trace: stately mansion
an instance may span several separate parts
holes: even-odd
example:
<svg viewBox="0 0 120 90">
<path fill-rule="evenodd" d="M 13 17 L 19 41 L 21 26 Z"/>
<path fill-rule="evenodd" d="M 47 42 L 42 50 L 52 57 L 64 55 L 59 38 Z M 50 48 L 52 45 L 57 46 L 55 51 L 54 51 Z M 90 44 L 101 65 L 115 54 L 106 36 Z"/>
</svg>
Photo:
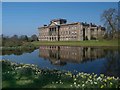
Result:
<svg viewBox="0 0 120 90">
<path fill-rule="evenodd" d="M 92 39 L 96 40 L 100 37 L 103 37 L 105 33 L 105 28 L 100 26 L 98 26 L 94 24 L 90 23 L 91 24 L 81 22 L 69 23 L 68 24 L 66 19 L 53 19 L 55 20 L 51 20 L 49 25 L 45 25 L 42 27 L 37 28 L 39 29 L 39 34 L 38 39 L 41 41 L 77 41 L 90 40 L 94 40 Z"/>
</svg>

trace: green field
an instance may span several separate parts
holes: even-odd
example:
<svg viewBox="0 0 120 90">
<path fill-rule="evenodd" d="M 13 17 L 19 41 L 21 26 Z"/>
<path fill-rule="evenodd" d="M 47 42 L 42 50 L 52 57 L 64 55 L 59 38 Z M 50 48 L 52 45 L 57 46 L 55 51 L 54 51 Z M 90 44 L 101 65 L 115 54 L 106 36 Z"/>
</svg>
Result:
<svg viewBox="0 0 120 90">
<path fill-rule="evenodd" d="M 105 40 L 99 40 L 101 41 L 98 40 L 94 41 L 96 40 L 92 40 L 88 41 L 42 41 L 32 42 L 33 44 L 38 46 L 43 45 L 61 45 L 74 46 L 118 46 L 118 40 L 107 40 L 109 41 Z"/>
</svg>

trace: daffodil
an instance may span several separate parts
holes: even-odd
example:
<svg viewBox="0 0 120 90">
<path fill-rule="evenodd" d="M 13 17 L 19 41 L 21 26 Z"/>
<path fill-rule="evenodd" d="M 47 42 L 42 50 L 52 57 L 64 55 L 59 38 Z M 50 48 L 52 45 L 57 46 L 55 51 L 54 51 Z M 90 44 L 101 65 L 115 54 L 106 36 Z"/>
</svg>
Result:
<svg viewBox="0 0 120 90">
<path fill-rule="evenodd" d="M 76 85 L 76 82 L 74 82 L 74 85 Z"/>
<path fill-rule="evenodd" d="M 99 80 L 101 81 L 102 79 L 100 76 L 96 79 Z"/>
<path fill-rule="evenodd" d="M 94 84 L 97 84 L 97 82 L 94 82 Z"/>
<path fill-rule="evenodd" d="M 102 81 L 107 82 L 107 80 L 105 79 Z"/>
<path fill-rule="evenodd" d="M 100 88 L 103 88 L 105 86 L 103 85 L 102 84 Z"/>
<path fill-rule="evenodd" d="M 86 86 L 84 85 L 86 84 L 82 84 L 82 87 Z"/>
<path fill-rule="evenodd" d="M 107 77 L 108 80 L 112 80 L 112 77 Z"/>
<path fill-rule="evenodd" d="M 94 76 L 94 79 L 97 75 L 96 73 Z"/>
<path fill-rule="evenodd" d="M 73 80 L 76 81 L 76 78 Z"/>
<path fill-rule="evenodd" d="M 89 78 L 91 79 L 92 77 L 90 74 Z"/>
<path fill-rule="evenodd" d="M 70 85 L 71 87 L 73 86 L 71 85 Z"/>
<path fill-rule="evenodd" d="M 111 87 L 113 84 L 111 81 L 110 83 Z"/>
<path fill-rule="evenodd" d="M 100 74 L 101 77 L 104 77 L 104 74 Z"/>
</svg>

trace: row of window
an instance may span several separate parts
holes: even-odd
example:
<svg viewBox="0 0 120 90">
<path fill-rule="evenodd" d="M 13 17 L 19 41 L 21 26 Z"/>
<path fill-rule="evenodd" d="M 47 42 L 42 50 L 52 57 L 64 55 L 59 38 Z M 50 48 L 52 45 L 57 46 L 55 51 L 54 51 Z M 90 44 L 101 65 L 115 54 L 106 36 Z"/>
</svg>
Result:
<svg viewBox="0 0 120 90">
<path fill-rule="evenodd" d="M 77 34 L 77 31 L 64 31 L 60 32 L 61 35 L 66 34 Z"/>
<path fill-rule="evenodd" d="M 52 30 L 52 32 L 55 31 L 55 33 L 57 29 L 55 28 L 49 28 L 50 33 Z"/>
<path fill-rule="evenodd" d="M 77 32 L 75 31 L 64 31 L 59 33 L 61 34 L 59 35 L 64 35 L 67 34 L 65 35 L 75 34 L 76 36 Z M 50 32 L 49 31 L 49 35 L 54 35 L 58 33 L 54 32 Z M 43 32 L 39 34 L 43 35 L 48 35 L 48 33 L 44 32 Z"/>
<path fill-rule="evenodd" d="M 66 39 L 77 38 L 76 36 L 71 36 L 73 37 L 60 37 L 60 39 Z"/>
<path fill-rule="evenodd" d="M 71 29 L 74 30 L 78 29 L 77 26 L 68 26 L 66 27 L 62 27 L 59 29 L 63 30 L 67 30 Z"/>
<path fill-rule="evenodd" d="M 67 26 L 69 27 L 64 27 L 60 28 L 61 30 L 59 31 L 64 30 L 60 33 L 63 34 L 67 34 L 74 33 L 78 33 L 75 31 L 71 31 L 73 32 L 67 31 L 63 31 L 66 30 L 70 30 L 68 29 L 77 30 L 78 29 L 77 26 Z M 52 33 L 52 32 L 56 32 L 56 28 L 52 29 L 48 29 L 50 30 L 46 29 L 41 29 L 40 32 L 42 34 L 48 33 L 48 31 Z M 91 32 L 94 32 L 94 29 L 91 29 Z M 89 30 L 84 30 L 87 31 Z M 86 33 L 87 33 L 87 32 L 86 31 Z"/>
<path fill-rule="evenodd" d="M 61 41 L 63 39 L 66 39 L 77 38 L 76 36 L 71 36 L 73 37 L 60 37 Z M 47 37 L 40 37 L 40 39 L 59 39 L 56 37 L 49 37 L 51 38 Z"/>
</svg>

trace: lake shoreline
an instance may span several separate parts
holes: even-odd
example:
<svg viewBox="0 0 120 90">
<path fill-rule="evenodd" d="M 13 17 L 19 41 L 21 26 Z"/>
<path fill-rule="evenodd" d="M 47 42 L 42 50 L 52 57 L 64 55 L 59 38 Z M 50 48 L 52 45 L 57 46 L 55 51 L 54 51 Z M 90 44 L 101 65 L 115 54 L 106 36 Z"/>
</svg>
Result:
<svg viewBox="0 0 120 90">
<path fill-rule="evenodd" d="M 65 72 L 57 70 L 47 70 L 41 69 L 39 68 L 35 65 L 26 64 L 14 63 L 10 61 L 4 60 L 1 61 L 3 65 L 3 88 L 11 88 L 11 85 L 11 84 L 15 84 L 13 88 L 17 87 L 21 87 L 22 84 L 24 88 L 28 87 L 51 88 L 119 88 L 119 83 L 118 83 L 120 80 L 118 77 L 116 79 L 113 75 L 113 77 L 105 76 L 104 74 L 100 74 L 100 76 L 97 76 L 99 75 L 92 73 L 93 74 L 89 74 L 81 72 L 79 74 L 75 75 L 74 75 L 70 72 Z M 12 77 L 12 79 L 7 78 L 7 76 Z M 37 84 L 36 82 L 43 82 Z M 28 82 L 30 85 L 32 86 L 28 86 Z M 21 83 L 21 81 L 23 82 L 25 83 Z M 10 86 L 6 86 L 6 85 L 10 85 Z M 10 82 L 14 82 L 15 83 L 12 83 Z M 35 82 L 34 80 L 35 78 Z M 11 75 L 13 76 L 10 76 Z M 14 79 L 15 78 L 17 79 Z M 83 82 L 85 83 L 82 83 Z M 89 83 L 86 83 L 87 82 Z M 44 84 L 46 85 L 43 85 Z"/>
<path fill-rule="evenodd" d="M 118 41 L 119 40 L 110 40 L 106 41 L 108 40 L 98 41 L 93 40 L 91 41 L 42 41 L 32 42 L 32 44 L 34 44 L 36 46 L 47 45 L 45 46 L 49 45 L 50 46 L 51 45 L 56 46 L 54 45 L 59 46 L 86 46 L 90 47 L 94 46 L 95 47 L 99 46 L 104 47 L 102 46 L 107 47 L 118 47 L 119 46 Z"/>
<path fill-rule="evenodd" d="M 37 45 L 34 47 L 25 47 L 27 48 L 23 47 L 22 48 L 20 47 L 4 47 L 0 48 L 1 51 L 17 51 L 28 50 L 32 50 L 39 49 L 39 46 L 62 46 L 75 47 L 82 47 L 87 48 L 88 47 L 93 48 L 97 48 L 110 49 L 119 49 L 119 46 L 86 46 L 72 45 L 59 45 L 51 44 L 53 45 L 47 44 L 39 44 L 41 45 Z"/>
</svg>

